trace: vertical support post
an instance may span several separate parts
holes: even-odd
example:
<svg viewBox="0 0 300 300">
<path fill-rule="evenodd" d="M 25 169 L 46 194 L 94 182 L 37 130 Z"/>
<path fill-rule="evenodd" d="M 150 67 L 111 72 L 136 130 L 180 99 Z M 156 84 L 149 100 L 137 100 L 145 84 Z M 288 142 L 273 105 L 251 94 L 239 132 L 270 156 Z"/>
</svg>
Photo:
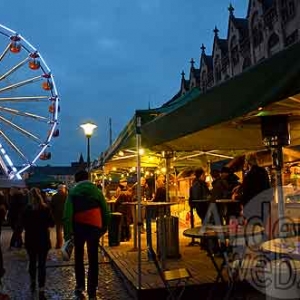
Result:
<svg viewBox="0 0 300 300">
<path fill-rule="evenodd" d="M 284 234 L 284 230 L 283 232 L 284 227 L 285 207 L 283 190 L 282 187 L 282 177 L 283 157 L 282 148 L 283 147 L 279 146 L 277 147 L 272 149 L 273 166 L 274 166 L 276 174 L 275 193 L 275 198 L 277 199 L 278 205 L 278 217 L 279 223 L 278 221 L 279 229 L 279 236 L 283 236 Z"/>
<path fill-rule="evenodd" d="M 141 211 L 142 207 L 141 206 L 141 183 L 140 185 L 141 177 L 141 160 L 140 156 L 141 142 L 141 117 L 137 116 L 136 121 L 136 140 L 137 160 L 137 195 L 138 203 L 137 207 L 138 217 L 138 288 L 140 291 L 141 287 L 141 236 L 142 216 Z"/>
<path fill-rule="evenodd" d="M 103 165 L 102 170 L 102 192 L 105 198 L 106 193 L 105 180 L 105 170 Z"/>
<path fill-rule="evenodd" d="M 169 188 L 170 172 L 170 164 L 171 154 L 167 152 L 166 155 L 165 161 L 166 167 L 166 202 L 169 202 L 170 198 L 169 197 Z"/>
<path fill-rule="evenodd" d="M 112 144 L 112 120 L 113 119 L 109 118 L 109 146 L 113 145 Z"/>
<path fill-rule="evenodd" d="M 90 136 L 87 136 L 87 169 L 89 181 L 91 179 L 90 168 Z"/>
</svg>

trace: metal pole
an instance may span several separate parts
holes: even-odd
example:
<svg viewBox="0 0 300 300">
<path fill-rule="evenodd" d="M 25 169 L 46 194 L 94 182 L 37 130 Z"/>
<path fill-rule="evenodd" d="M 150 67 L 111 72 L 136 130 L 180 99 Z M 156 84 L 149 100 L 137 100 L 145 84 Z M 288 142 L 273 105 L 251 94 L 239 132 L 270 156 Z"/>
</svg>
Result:
<svg viewBox="0 0 300 300">
<path fill-rule="evenodd" d="M 90 136 L 87 136 L 87 170 L 89 179 L 91 179 L 90 176 Z"/>
<path fill-rule="evenodd" d="M 168 152 L 166 152 L 165 164 L 166 168 L 166 187 L 165 185 L 166 189 L 166 202 L 169 202 L 170 198 L 169 197 L 169 188 L 170 172 L 170 162 L 171 156 L 172 154 Z"/>
<path fill-rule="evenodd" d="M 136 122 L 136 139 L 137 159 L 137 190 L 138 210 L 138 289 L 141 290 L 141 228 L 142 224 L 141 205 L 141 186 L 140 182 L 141 178 L 141 161 L 140 157 L 141 139 L 141 117 L 137 117 Z"/>
<path fill-rule="evenodd" d="M 112 144 L 112 120 L 113 119 L 109 118 L 109 146 L 113 145 Z"/>
<path fill-rule="evenodd" d="M 283 236 L 285 235 L 284 228 L 285 207 L 283 190 L 282 187 L 282 177 L 283 157 L 282 148 L 283 147 L 279 146 L 278 147 L 273 149 L 272 155 L 273 161 L 273 165 L 275 168 L 276 173 L 275 192 L 275 196 L 277 199 L 278 204 L 279 232 L 279 236 Z"/>
</svg>

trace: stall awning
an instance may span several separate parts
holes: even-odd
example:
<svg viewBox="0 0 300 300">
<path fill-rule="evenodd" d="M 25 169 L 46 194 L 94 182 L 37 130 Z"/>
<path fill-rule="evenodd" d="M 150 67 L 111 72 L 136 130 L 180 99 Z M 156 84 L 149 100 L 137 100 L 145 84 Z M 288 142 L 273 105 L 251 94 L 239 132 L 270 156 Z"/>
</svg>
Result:
<svg viewBox="0 0 300 300">
<path fill-rule="evenodd" d="M 142 140 L 148 147 L 158 150 L 200 150 L 207 151 L 215 149 L 232 150 L 257 150 L 263 148 L 260 125 L 260 116 L 279 114 L 290 114 L 291 132 L 291 139 L 293 144 L 299 144 L 300 140 L 300 58 L 300 43 L 297 43 L 235 77 L 211 89 L 204 94 L 200 94 L 186 104 L 147 123 L 142 126 Z"/>
<path fill-rule="evenodd" d="M 174 110 L 175 110 L 196 98 L 196 97 L 200 95 L 200 91 L 197 87 L 188 92 L 184 95 L 175 100 L 170 102 L 170 103 L 159 108 L 146 110 L 136 110 L 135 114 L 122 131 L 112 145 L 104 154 L 104 162 L 109 161 L 118 151 L 126 149 L 134 149 L 136 146 L 136 121 L 137 117 L 141 117 L 141 121 L 142 125 L 144 125 L 158 116 L 162 116 L 169 113 Z"/>
</svg>

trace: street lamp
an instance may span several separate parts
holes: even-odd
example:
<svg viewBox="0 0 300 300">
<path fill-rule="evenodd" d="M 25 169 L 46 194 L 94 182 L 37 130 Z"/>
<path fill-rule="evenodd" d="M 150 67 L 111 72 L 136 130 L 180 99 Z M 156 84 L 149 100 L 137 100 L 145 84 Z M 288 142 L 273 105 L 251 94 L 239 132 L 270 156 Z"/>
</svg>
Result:
<svg viewBox="0 0 300 300">
<path fill-rule="evenodd" d="M 87 169 L 90 179 L 90 139 L 93 134 L 94 129 L 98 126 L 90 122 L 88 122 L 81 125 L 79 126 L 82 128 L 87 139 Z"/>
</svg>

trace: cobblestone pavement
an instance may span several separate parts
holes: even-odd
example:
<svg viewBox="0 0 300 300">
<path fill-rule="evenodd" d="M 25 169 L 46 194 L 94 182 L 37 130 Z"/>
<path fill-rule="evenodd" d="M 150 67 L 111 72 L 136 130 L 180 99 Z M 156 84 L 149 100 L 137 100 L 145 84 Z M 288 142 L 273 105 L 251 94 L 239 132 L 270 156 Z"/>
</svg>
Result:
<svg viewBox="0 0 300 300">
<path fill-rule="evenodd" d="M 38 299 L 38 295 L 32 295 L 29 289 L 29 278 L 27 270 L 27 258 L 25 249 L 8 251 L 11 232 L 11 230 L 5 227 L 2 231 L 2 246 L 6 273 L 3 279 L 2 291 L 9 294 L 12 300 L 33 300 Z M 59 250 L 51 250 L 47 262 L 47 278 L 45 295 L 47 300 L 70 300 L 74 299 L 73 292 L 75 284 L 73 260 L 69 262 L 63 262 L 60 256 Z M 99 299 L 122 300 L 127 300 L 134 299 L 129 293 L 122 281 L 113 268 L 108 259 L 100 255 L 101 259 L 101 262 L 99 266 L 99 285 L 97 295 Z M 52 240 L 54 237 L 54 232 L 51 233 Z"/>
</svg>

